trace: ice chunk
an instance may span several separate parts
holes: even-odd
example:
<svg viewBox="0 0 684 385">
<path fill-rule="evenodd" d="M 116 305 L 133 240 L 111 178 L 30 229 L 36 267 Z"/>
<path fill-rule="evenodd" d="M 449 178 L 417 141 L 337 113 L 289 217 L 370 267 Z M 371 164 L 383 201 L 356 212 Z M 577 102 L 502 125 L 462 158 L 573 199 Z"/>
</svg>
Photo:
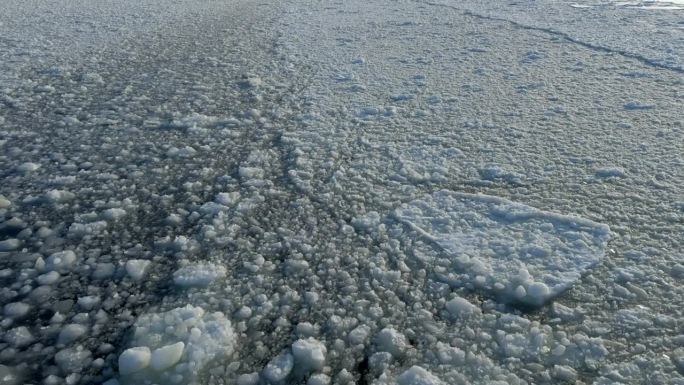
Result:
<svg viewBox="0 0 684 385">
<path fill-rule="evenodd" d="M 21 243 L 22 242 L 17 239 L 12 238 L 1 241 L 0 242 L 0 252 L 12 251 L 17 249 L 20 247 Z"/>
<path fill-rule="evenodd" d="M 60 276 L 60 275 L 57 271 L 52 271 L 47 273 L 39 275 L 36 279 L 37 282 L 41 285 L 51 285 L 55 283 L 59 280 Z"/>
<path fill-rule="evenodd" d="M 255 372 L 251 372 L 253 373 L 248 373 L 238 376 L 237 381 L 237 385 L 257 385 L 259 382 L 259 374 Z"/>
<path fill-rule="evenodd" d="M 678 349 L 677 351 L 676 349 L 673 359 L 674 362 L 680 372 L 684 372 L 684 349 Z"/>
<path fill-rule="evenodd" d="M 392 361 L 392 356 L 390 353 L 382 351 L 383 352 L 377 352 L 372 354 L 369 358 L 368 364 L 370 369 L 375 373 L 380 373 L 386 370 L 390 365 Z"/>
<path fill-rule="evenodd" d="M 366 325 L 360 325 L 351 331 L 348 336 L 348 339 L 351 344 L 356 345 L 363 344 L 369 336 L 370 332 L 370 327 Z"/>
<path fill-rule="evenodd" d="M 59 367 L 63 371 L 67 373 L 78 372 L 90 365 L 92 361 L 92 354 L 89 350 L 78 347 L 77 348 L 65 349 L 58 352 L 55 356 L 55 361 Z"/>
<path fill-rule="evenodd" d="M 498 165 L 494 164 L 490 164 L 483 167 L 478 170 L 481 178 L 488 181 L 502 181 L 513 184 L 518 184 L 522 183 L 523 176 L 520 175 L 512 171 L 505 169 Z"/>
<path fill-rule="evenodd" d="M 40 166 L 39 164 L 30 162 L 25 162 L 27 163 L 23 163 L 18 166 L 17 166 L 16 170 L 21 173 L 29 173 L 37 170 Z"/>
<path fill-rule="evenodd" d="M 13 367 L 8 366 L 4 365 L 0 365 L 0 384 L 5 385 L 18 385 L 22 383 L 22 377 L 17 373 Z M 48 384 L 46 379 L 44 383 L 47 385 L 52 385 Z"/>
<path fill-rule="evenodd" d="M 383 351 L 389 353 L 395 357 L 401 356 L 407 347 L 408 345 L 405 336 L 395 329 L 393 328 L 385 328 L 380 331 L 375 338 L 375 342 L 378 351 Z"/>
<path fill-rule="evenodd" d="M 192 156 L 196 154 L 197 152 L 194 148 L 189 146 L 185 146 L 185 147 L 180 149 L 176 147 L 170 147 L 167 152 L 167 156 L 172 157 L 187 158 Z"/>
<path fill-rule="evenodd" d="M 243 75 L 241 79 L 238 83 L 239 87 L 244 89 L 251 88 L 256 88 L 260 86 L 263 82 L 262 81 L 258 76 L 252 75 Z"/>
<path fill-rule="evenodd" d="M 145 368 L 149 365 L 151 358 L 150 348 L 144 346 L 142 347 L 135 347 L 125 350 L 119 357 L 119 370 L 120 374 L 125 375 L 143 370 Z"/>
<path fill-rule="evenodd" d="M 4 334 L 4 341 L 8 343 L 12 346 L 16 348 L 23 347 L 30 344 L 35 340 L 28 328 L 24 326 L 20 326 L 12 329 L 8 331 Z"/>
<path fill-rule="evenodd" d="M 311 376 L 308 380 L 306 384 L 309 385 L 329 385 L 331 382 L 331 378 L 327 375 L 322 373 L 318 373 Z"/>
<path fill-rule="evenodd" d="M 225 267 L 207 263 L 201 263 L 203 264 L 189 265 L 178 269 L 173 275 L 174 283 L 179 286 L 184 287 L 203 287 L 207 286 L 217 279 L 225 277 L 227 272 Z"/>
<path fill-rule="evenodd" d="M 221 312 L 207 313 L 200 307 L 188 305 L 165 312 L 142 315 L 136 322 L 133 337 L 129 344 L 135 347 L 146 347 L 155 353 L 150 353 L 149 366 L 135 372 L 130 372 L 121 378 L 122 384 L 161 383 L 194 383 L 201 370 L 212 360 L 231 355 L 234 351 L 236 337 L 230 321 Z"/>
<path fill-rule="evenodd" d="M 116 270 L 116 266 L 111 263 L 98 263 L 95 268 L 92 274 L 92 277 L 97 280 L 102 280 L 110 277 L 114 274 Z"/>
<path fill-rule="evenodd" d="M 294 359 L 291 353 L 286 351 L 277 356 L 270 360 L 264 369 L 262 373 L 263 377 L 268 381 L 275 383 L 282 381 L 289 375 L 292 370 L 294 366 Z"/>
<path fill-rule="evenodd" d="M 55 204 L 69 202 L 75 198 L 75 194 L 71 192 L 64 190 L 60 190 L 54 189 L 47 192 L 44 197 L 45 201 L 51 203 Z"/>
<path fill-rule="evenodd" d="M 30 309 L 30 305 L 26 303 L 22 302 L 13 302 L 5 305 L 3 308 L 4 315 L 9 318 L 13 318 L 15 319 L 23 317 L 27 314 Z"/>
<path fill-rule="evenodd" d="M 309 338 L 305 339 L 299 339 L 292 344 L 292 353 L 299 368 L 303 370 L 316 370 L 321 369 L 324 365 L 327 351 L 325 345 L 313 338 Z"/>
<path fill-rule="evenodd" d="M 447 302 L 445 306 L 447 310 L 453 317 L 460 318 L 465 318 L 480 312 L 479 308 L 478 308 L 465 299 L 461 297 L 457 297 Z"/>
<path fill-rule="evenodd" d="M 154 370 L 161 371 L 171 367 L 177 363 L 180 359 L 182 355 L 185 345 L 182 341 L 174 344 L 168 345 L 157 349 L 152 353 L 150 365 Z"/>
<path fill-rule="evenodd" d="M 441 364 L 454 364 L 459 365 L 463 363 L 466 355 L 465 352 L 457 347 L 453 347 L 447 344 L 438 341 L 437 346 L 437 357 Z"/>
<path fill-rule="evenodd" d="M 133 259 L 126 262 L 125 268 L 127 273 L 133 280 L 138 281 L 142 279 L 146 273 L 151 263 L 150 261 L 137 259 Z"/>
<path fill-rule="evenodd" d="M 3 195 L 0 195 L 0 209 L 4 209 L 10 206 L 12 202 Z"/>
<path fill-rule="evenodd" d="M 624 177 L 626 176 L 626 173 L 624 169 L 620 167 L 602 167 L 595 170 L 595 176 L 599 178 Z"/>
<path fill-rule="evenodd" d="M 364 215 L 353 219 L 352 224 L 356 230 L 361 231 L 370 231 L 379 225 L 381 218 L 379 214 L 375 211 L 371 211 Z"/>
<path fill-rule="evenodd" d="M 47 271 L 54 271 L 63 272 L 71 270 L 76 262 L 77 257 L 73 251 L 69 250 L 58 252 L 52 254 L 47 258 L 45 267 Z"/>
<path fill-rule="evenodd" d="M 558 214 L 541 210 L 494 196 L 465 194 L 443 190 L 407 204 L 395 210 L 395 218 L 414 230 L 422 237 L 430 241 L 452 259 L 455 272 L 462 274 L 461 278 L 474 287 L 490 294 L 505 302 L 517 302 L 532 306 L 541 306 L 567 289 L 580 278 L 582 273 L 594 266 L 604 255 L 610 231 L 607 226 L 583 218 Z"/>
<path fill-rule="evenodd" d="M 419 366 L 412 366 L 411 368 L 403 372 L 397 379 L 397 385 L 439 385 L 443 384 L 441 380 L 426 370 Z"/>
<path fill-rule="evenodd" d="M 647 110 L 654 109 L 656 105 L 652 104 L 644 103 L 636 101 L 632 101 L 625 104 L 624 103 L 624 108 L 627 110 Z"/>
<path fill-rule="evenodd" d="M 571 367 L 563 365 L 554 365 L 553 372 L 552 370 L 553 377 L 559 380 L 564 382 L 571 383 L 575 382 L 578 376 L 576 370 Z"/>
<path fill-rule="evenodd" d="M 238 169 L 239 176 L 244 180 L 256 179 L 260 179 L 264 177 L 264 171 L 262 168 L 256 167 L 247 167 L 243 166 Z"/>
<path fill-rule="evenodd" d="M 100 297 L 96 296 L 84 296 L 78 298 L 77 302 L 79 306 L 80 307 L 85 310 L 91 310 L 97 306 L 100 302 Z"/>
<path fill-rule="evenodd" d="M 60 332 L 58 338 L 58 344 L 67 345 L 85 336 L 88 330 L 86 326 L 79 324 L 69 324 L 64 327 Z"/>
<path fill-rule="evenodd" d="M 126 215 L 126 211 L 124 209 L 118 208 L 112 208 L 105 210 L 102 214 L 102 218 L 109 221 L 117 221 Z"/>
<path fill-rule="evenodd" d="M 228 193 L 218 193 L 215 197 L 216 204 L 217 203 L 227 206 L 231 206 L 235 204 L 239 201 L 240 197 L 240 193 L 238 192 L 232 192 Z"/>
<path fill-rule="evenodd" d="M 439 182 L 444 182 L 448 180 L 448 175 L 457 168 L 457 163 L 454 159 L 463 155 L 461 151 L 455 148 L 435 148 L 436 146 L 424 144 L 402 149 L 397 153 L 398 163 L 398 173 L 392 176 L 393 179 L 402 180 L 406 180 L 412 183 Z"/>
</svg>

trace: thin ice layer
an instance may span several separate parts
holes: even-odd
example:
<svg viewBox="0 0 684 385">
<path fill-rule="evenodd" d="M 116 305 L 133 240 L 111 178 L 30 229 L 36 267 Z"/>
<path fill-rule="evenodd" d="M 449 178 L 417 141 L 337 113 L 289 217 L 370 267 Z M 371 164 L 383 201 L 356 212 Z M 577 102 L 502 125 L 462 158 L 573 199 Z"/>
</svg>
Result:
<svg viewBox="0 0 684 385">
<path fill-rule="evenodd" d="M 395 217 L 437 245 L 454 262 L 455 273 L 462 273 L 459 279 L 506 302 L 517 302 L 533 306 L 541 306 L 574 284 L 586 270 L 597 264 L 604 255 L 610 231 L 608 226 L 582 218 L 548 212 L 493 196 L 458 193 L 442 190 L 409 203 L 396 210 Z"/>
</svg>

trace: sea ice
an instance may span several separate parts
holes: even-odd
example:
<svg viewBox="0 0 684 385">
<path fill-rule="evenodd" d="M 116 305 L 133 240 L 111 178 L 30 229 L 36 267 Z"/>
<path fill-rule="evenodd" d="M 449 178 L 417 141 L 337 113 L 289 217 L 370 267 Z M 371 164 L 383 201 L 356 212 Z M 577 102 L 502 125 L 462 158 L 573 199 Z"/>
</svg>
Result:
<svg viewBox="0 0 684 385">
<path fill-rule="evenodd" d="M 375 342 L 378 351 L 383 351 L 389 353 L 394 357 L 398 357 L 401 356 L 408 346 L 405 336 L 394 328 L 384 328 L 376 335 Z"/>
<path fill-rule="evenodd" d="M 302 339 L 295 341 L 292 345 L 292 353 L 299 368 L 303 370 L 317 370 L 322 368 L 325 364 L 326 352 L 326 347 L 319 341 L 312 338 Z"/>
<path fill-rule="evenodd" d="M 133 280 L 138 281 L 142 279 L 146 273 L 151 263 L 150 261 L 137 259 L 133 259 L 126 262 L 125 268 L 127 273 Z"/>
<path fill-rule="evenodd" d="M 12 251 L 18 249 L 21 245 L 21 241 L 17 239 L 11 238 L 1 241 L 0 242 L 0 252 Z"/>
<path fill-rule="evenodd" d="M 465 299 L 461 297 L 457 297 L 447 302 L 445 306 L 448 312 L 454 317 L 461 318 L 465 318 L 469 316 L 480 312 L 480 309 L 475 306 Z"/>
<path fill-rule="evenodd" d="M 188 305 L 162 313 L 147 314 L 139 317 L 135 324 L 133 338 L 128 345 L 143 349 L 143 352 L 134 351 L 123 358 L 125 363 L 130 359 L 136 358 L 139 365 L 127 365 L 125 370 L 120 369 L 122 384 L 139 384 L 148 381 L 159 383 L 170 383 L 177 380 L 183 383 L 192 383 L 207 363 L 218 358 L 229 356 L 234 352 L 236 337 L 230 321 L 221 312 L 207 313 L 200 307 Z"/>
<path fill-rule="evenodd" d="M 117 221 L 126 215 L 126 211 L 124 209 L 118 208 L 112 208 L 105 210 L 102 214 L 103 219 L 110 221 Z"/>
<path fill-rule="evenodd" d="M 293 355 L 289 352 L 284 352 L 270 360 L 266 366 L 263 370 L 262 374 L 264 378 L 268 381 L 275 383 L 282 381 L 288 376 L 294 367 L 294 359 Z"/>
<path fill-rule="evenodd" d="M 541 306 L 567 289 L 580 278 L 582 273 L 594 266 L 604 255 L 610 231 L 607 226 L 583 218 L 552 213 L 494 196 L 465 194 L 443 190 L 404 205 L 395 211 L 396 218 L 433 243 L 453 261 L 455 272 L 462 274 L 461 278 L 478 289 L 487 292 L 505 302 L 517 302 L 532 306 Z"/>
<path fill-rule="evenodd" d="M 168 345 L 157 349 L 153 352 L 152 352 L 150 365 L 154 370 L 158 371 L 162 371 L 171 367 L 177 363 L 180 359 L 182 355 L 185 345 L 183 342 L 177 342 L 177 343 Z"/>
<path fill-rule="evenodd" d="M 443 384 L 441 380 L 426 370 L 419 366 L 413 366 L 402 373 L 397 379 L 397 385 L 438 385 Z"/>
<path fill-rule="evenodd" d="M 76 262 L 77 256 L 73 251 L 69 250 L 64 250 L 66 251 L 57 252 L 50 255 L 46 260 L 45 269 L 49 271 L 65 272 L 71 270 Z"/>
<path fill-rule="evenodd" d="M 15 318 L 13 319 L 24 317 L 29 311 L 31 307 L 29 304 L 22 302 L 14 302 L 8 303 L 3 307 L 4 316 L 10 318 Z"/>
<path fill-rule="evenodd" d="M 177 286 L 184 287 L 203 287 L 207 286 L 217 279 L 225 277 L 227 272 L 225 267 L 207 263 L 190 265 L 178 269 L 173 275 L 174 282 Z"/>
<path fill-rule="evenodd" d="M 58 344 L 64 345 L 68 345 L 86 335 L 88 329 L 86 326 L 79 324 L 70 324 L 63 327 L 59 334 L 58 339 Z"/>
<path fill-rule="evenodd" d="M 29 173 L 34 171 L 41 167 L 40 166 L 40 165 L 35 163 L 29 162 L 25 162 L 27 163 L 23 163 L 16 168 L 17 171 L 23 173 Z"/>
<path fill-rule="evenodd" d="M 140 371 L 149 365 L 151 357 L 150 349 L 147 347 L 135 347 L 125 350 L 119 357 L 119 370 L 120 374 L 125 375 Z"/>
</svg>

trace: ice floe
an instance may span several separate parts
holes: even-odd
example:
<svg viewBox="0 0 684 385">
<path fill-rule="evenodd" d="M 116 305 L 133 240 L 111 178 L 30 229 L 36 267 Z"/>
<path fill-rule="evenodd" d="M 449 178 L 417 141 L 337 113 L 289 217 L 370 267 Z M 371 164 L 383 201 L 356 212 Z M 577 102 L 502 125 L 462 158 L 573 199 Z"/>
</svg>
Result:
<svg viewBox="0 0 684 385">
<path fill-rule="evenodd" d="M 404 205 L 395 211 L 393 216 L 441 249 L 453 262 L 454 272 L 460 274 L 459 278 L 476 288 L 504 301 L 540 307 L 567 289 L 580 279 L 582 274 L 598 263 L 605 253 L 610 233 L 608 226 L 582 218 L 543 211 L 498 197 L 457 193 L 443 190 Z"/>
</svg>

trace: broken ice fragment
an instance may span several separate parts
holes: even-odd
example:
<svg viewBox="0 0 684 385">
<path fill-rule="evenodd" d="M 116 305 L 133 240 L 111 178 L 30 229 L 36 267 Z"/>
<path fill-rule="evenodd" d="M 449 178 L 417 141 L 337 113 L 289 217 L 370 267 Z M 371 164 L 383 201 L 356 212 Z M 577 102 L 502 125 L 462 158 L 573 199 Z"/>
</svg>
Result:
<svg viewBox="0 0 684 385">
<path fill-rule="evenodd" d="M 284 352 L 269 361 L 262 373 L 263 377 L 268 381 L 275 383 L 282 381 L 289 375 L 292 370 L 294 366 L 294 358 L 292 354 L 288 352 Z"/>
<path fill-rule="evenodd" d="M 412 366 L 411 368 L 403 372 L 397 379 L 397 385 L 440 385 L 444 383 L 438 378 L 431 373 L 419 366 Z"/>
<path fill-rule="evenodd" d="M 150 365 L 154 370 L 161 371 L 171 367 L 177 363 L 181 359 L 185 346 L 184 342 L 180 342 L 173 344 L 169 345 L 159 348 L 152 352 Z"/>
<path fill-rule="evenodd" d="M 119 357 L 119 372 L 123 375 L 130 374 L 141 370 L 145 368 L 149 365 L 151 353 L 149 347 L 135 347 L 125 350 Z"/>
<path fill-rule="evenodd" d="M 178 286 L 186 288 L 191 287 L 205 287 L 212 283 L 215 279 L 226 277 L 227 271 L 225 267 L 208 263 L 201 263 L 194 265 L 188 265 L 177 270 L 173 275 L 174 284 Z"/>
</svg>

